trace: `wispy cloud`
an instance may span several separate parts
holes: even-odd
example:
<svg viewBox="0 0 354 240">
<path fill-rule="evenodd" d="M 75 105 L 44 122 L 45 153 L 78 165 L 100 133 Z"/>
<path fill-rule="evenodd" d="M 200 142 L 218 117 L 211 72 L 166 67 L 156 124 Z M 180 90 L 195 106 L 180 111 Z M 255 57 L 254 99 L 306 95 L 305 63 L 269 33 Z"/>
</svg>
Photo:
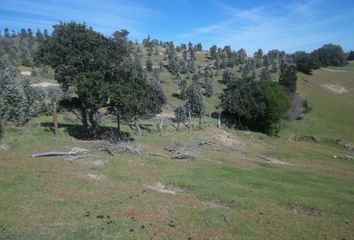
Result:
<svg viewBox="0 0 354 240">
<path fill-rule="evenodd" d="M 46 0 L 35 1 L 25 0 L 14 0 L 0 4 L 0 10 L 11 14 L 0 17 L 0 24 L 5 24 L 9 21 L 17 22 L 22 24 L 21 19 L 27 23 L 30 27 L 37 26 L 41 28 L 44 26 L 50 27 L 48 24 L 52 25 L 60 20 L 65 21 L 73 20 L 86 23 L 92 26 L 97 30 L 109 34 L 118 29 L 123 28 L 129 29 L 135 37 L 141 34 L 142 30 L 147 22 L 153 21 L 159 18 L 159 13 L 143 5 L 126 0 L 108 0 L 101 2 L 93 0 L 79 1 L 74 1 L 64 0 L 60 1 Z M 24 24 L 22 27 L 26 27 Z"/>
<path fill-rule="evenodd" d="M 310 49 L 334 38 L 336 32 L 331 28 L 325 28 L 337 21 L 341 21 L 350 15 L 350 11 L 339 14 L 328 13 L 328 9 L 322 7 L 322 1 L 318 0 L 298 1 L 291 4 L 280 4 L 277 6 L 259 6 L 248 9 L 241 9 L 229 6 L 218 0 L 212 1 L 220 10 L 226 16 L 226 20 L 212 25 L 197 28 L 188 33 L 181 34 L 179 38 L 208 38 L 210 43 L 214 43 L 218 45 L 231 45 L 236 48 L 246 48 L 250 53 L 254 51 L 258 48 L 262 48 L 268 50 L 275 48 L 291 51 L 295 49 Z"/>
</svg>

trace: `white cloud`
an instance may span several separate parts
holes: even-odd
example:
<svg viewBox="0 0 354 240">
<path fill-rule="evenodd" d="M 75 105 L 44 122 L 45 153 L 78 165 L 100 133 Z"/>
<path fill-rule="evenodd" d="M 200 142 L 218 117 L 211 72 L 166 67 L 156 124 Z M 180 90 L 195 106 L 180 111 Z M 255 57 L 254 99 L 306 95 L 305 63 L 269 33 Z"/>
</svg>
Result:
<svg viewBox="0 0 354 240">
<path fill-rule="evenodd" d="M 226 13 L 227 20 L 211 25 L 201 27 L 179 36 L 182 38 L 198 38 L 209 39 L 209 43 L 214 43 L 218 45 L 230 45 L 236 48 L 244 48 L 250 53 L 259 48 L 266 50 L 277 48 L 292 51 L 295 49 L 307 49 L 333 39 L 335 36 L 334 32 L 328 30 L 325 27 L 343 18 L 343 15 L 337 16 L 328 15 L 328 17 L 324 17 L 325 10 L 321 9 L 321 0 L 309 0 L 305 2 L 296 2 L 292 4 L 268 7 L 267 5 L 249 9 L 240 9 L 226 5 L 222 1 L 212 1 L 220 8 L 221 12 Z"/>
<path fill-rule="evenodd" d="M 159 19 L 160 15 L 159 13 L 148 8 L 143 5 L 124 0 L 108 0 L 101 2 L 93 0 L 79 1 L 71 1 L 67 0 L 57 1 L 47 0 L 39 2 L 24 0 L 13 0 L 10 2 L 0 4 L 0 9 L 14 12 L 16 17 L 7 18 L 6 21 L 13 19 L 14 21 L 21 22 L 21 18 L 25 21 L 30 18 L 32 20 L 26 23 L 33 26 L 36 25 L 42 29 L 43 25 L 39 23 L 46 23 L 47 28 L 59 21 L 67 21 L 74 20 L 80 22 L 85 22 L 90 25 L 95 29 L 103 32 L 109 34 L 118 29 L 125 28 L 132 32 L 135 37 L 141 33 L 141 29 L 145 27 L 147 22 Z M 4 17 L 0 17 L 0 24 L 6 24 Z M 47 25 L 50 22 L 50 26 Z"/>
</svg>

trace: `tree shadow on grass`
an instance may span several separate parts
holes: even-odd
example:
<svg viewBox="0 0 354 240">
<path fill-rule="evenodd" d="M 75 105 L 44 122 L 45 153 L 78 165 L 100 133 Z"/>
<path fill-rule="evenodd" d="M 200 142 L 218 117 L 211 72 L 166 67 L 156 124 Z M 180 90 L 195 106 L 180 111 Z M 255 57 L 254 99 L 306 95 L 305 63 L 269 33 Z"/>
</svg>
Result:
<svg viewBox="0 0 354 240">
<path fill-rule="evenodd" d="M 171 96 L 178 99 L 183 100 L 180 94 L 176 93 L 173 93 Z"/>
<path fill-rule="evenodd" d="M 134 140 L 130 135 L 129 133 L 125 132 L 120 132 L 114 127 L 100 126 L 96 134 L 94 135 L 90 132 L 84 129 L 84 128 L 81 124 L 77 124 L 59 123 L 58 126 L 59 129 L 64 129 L 65 132 L 69 135 L 77 139 L 82 140 L 98 140 L 121 141 L 134 141 Z M 51 131 L 52 131 L 54 135 L 54 127 L 52 122 L 44 122 L 40 124 L 42 127 L 46 127 Z"/>
</svg>

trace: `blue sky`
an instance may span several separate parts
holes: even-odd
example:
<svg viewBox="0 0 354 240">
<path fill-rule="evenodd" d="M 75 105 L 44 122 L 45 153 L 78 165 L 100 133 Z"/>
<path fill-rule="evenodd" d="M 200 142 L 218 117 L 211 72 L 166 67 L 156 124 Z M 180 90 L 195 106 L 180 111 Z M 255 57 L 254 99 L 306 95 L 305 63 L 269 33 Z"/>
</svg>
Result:
<svg viewBox="0 0 354 240">
<path fill-rule="evenodd" d="M 149 34 L 154 38 L 165 41 L 172 40 L 176 43 L 201 42 L 205 48 L 209 48 L 213 43 L 219 46 L 230 45 L 235 49 L 244 48 L 251 54 L 259 47 L 266 51 L 275 48 L 289 52 L 300 50 L 310 51 L 328 42 L 342 45 L 345 50 L 354 50 L 354 0 L 272 0 L 168 0 L 100 0 L 0 0 L 0 28 L 8 27 L 17 31 L 22 28 L 43 29 L 50 30 L 52 25 L 60 21 L 70 21 L 85 22 L 96 30 L 108 35 L 118 29 L 127 29 L 130 33 L 130 39 L 140 41 Z"/>
</svg>

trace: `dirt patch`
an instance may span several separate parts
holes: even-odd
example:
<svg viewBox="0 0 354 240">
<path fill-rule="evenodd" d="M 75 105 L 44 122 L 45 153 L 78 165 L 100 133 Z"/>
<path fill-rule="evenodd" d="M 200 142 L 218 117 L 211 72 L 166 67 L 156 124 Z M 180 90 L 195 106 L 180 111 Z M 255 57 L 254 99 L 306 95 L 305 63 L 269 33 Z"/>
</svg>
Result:
<svg viewBox="0 0 354 240">
<path fill-rule="evenodd" d="M 184 190 L 180 188 L 171 186 L 166 186 L 159 182 L 156 183 L 152 185 L 148 185 L 147 187 L 148 189 L 163 193 L 171 194 L 175 195 L 175 194 L 184 192 Z"/>
<path fill-rule="evenodd" d="M 289 165 L 289 163 L 282 161 L 278 159 L 273 158 L 260 155 L 257 155 L 256 157 L 263 162 L 272 164 L 281 165 Z"/>
<path fill-rule="evenodd" d="M 19 73 L 23 76 L 31 76 L 32 75 L 31 71 L 22 71 Z"/>
<path fill-rule="evenodd" d="M 96 160 L 91 163 L 95 166 L 103 166 L 107 164 L 107 162 L 103 160 Z"/>
<path fill-rule="evenodd" d="M 60 188 L 62 189 L 58 189 L 56 192 L 57 197 L 61 198 L 62 199 L 68 199 L 72 198 L 74 191 L 72 189 L 68 188 Z"/>
<path fill-rule="evenodd" d="M 336 94 L 342 94 L 350 92 L 344 87 L 344 86 L 332 84 L 325 84 L 321 86 L 328 90 Z"/>
<path fill-rule="evenodd" d="M 346 143 L 345 145 L 344 143 L 345 148 L 347 148 L 349 150 L 354 151 L 354 144 L 350 143 Z"/>
<path fill-rule="evenodd" d="M 198 155 L 199 151 L 198 150 L 199 145 L 194 144 L 196 143 L 190 142 L 170 142 L 164 149 L 169 152 L 173 153 L 172 159 L 183 160 L 191 160 L 195 159 Z"/>
<path fill-rule="evenodd" d="M 173 111 L 168 111 L 167 110 L 163 111 L 163 112 L 156 115 L 157 118 L 162 119 L 160 118 L 170 119 L 174 119 L 175 117 L 175 115 Z"/>
<path fill-rule="evenodd" d="M 207 130 L 213 136 L 213 140 L 218 143 L 228 148 L 230 148 L 234 150 L 238 149 L 242 146 L 240 142 L 231 134 L 225 131 L 225 130 L 211 128 Z"/>
<path fill-rule="evenodd" d="M 320 211 L 320 210 L 310 207 L 298 206 L 292 206 L 287 209 L 296 214 L 310 215 L 313 215 L 321 212 Z"/>
<path fill-rule="evenodd" d="M 97 180 L 101 180 L 102 178 L 102 176 L 97 175 L 93 174 L 89 173 L 91 174 L 87 174 L 86 176 L 88 179 Z"/>
<path fill-rule="evenodd" d="M 8 150 L 9 149 L 9 145 L 3 144 L 0 145 L 0 150 Z"/>
<path fill-rule="evenodd" d="M 345 70 L 339 70 L 328 68 L 323 68 L 323 70 L 333 72 L 348 72 Z"/>
<path fill-rule="evenodd" d="M 211 201 L 206 201 L 208 202 L 204 202 L 204 204 L 207 208 L 211 208 L 224 209 L 228 209 L 231 207 L 221 204 Z"/>
<path fill-rule="evenodd" d="M 59 84 L 47 82 L 40 82 L 42 83 L 33 84 L 30 86 L 35 87 L 45 88 L 50 87 L 59 87 Z"/>
</svg>

